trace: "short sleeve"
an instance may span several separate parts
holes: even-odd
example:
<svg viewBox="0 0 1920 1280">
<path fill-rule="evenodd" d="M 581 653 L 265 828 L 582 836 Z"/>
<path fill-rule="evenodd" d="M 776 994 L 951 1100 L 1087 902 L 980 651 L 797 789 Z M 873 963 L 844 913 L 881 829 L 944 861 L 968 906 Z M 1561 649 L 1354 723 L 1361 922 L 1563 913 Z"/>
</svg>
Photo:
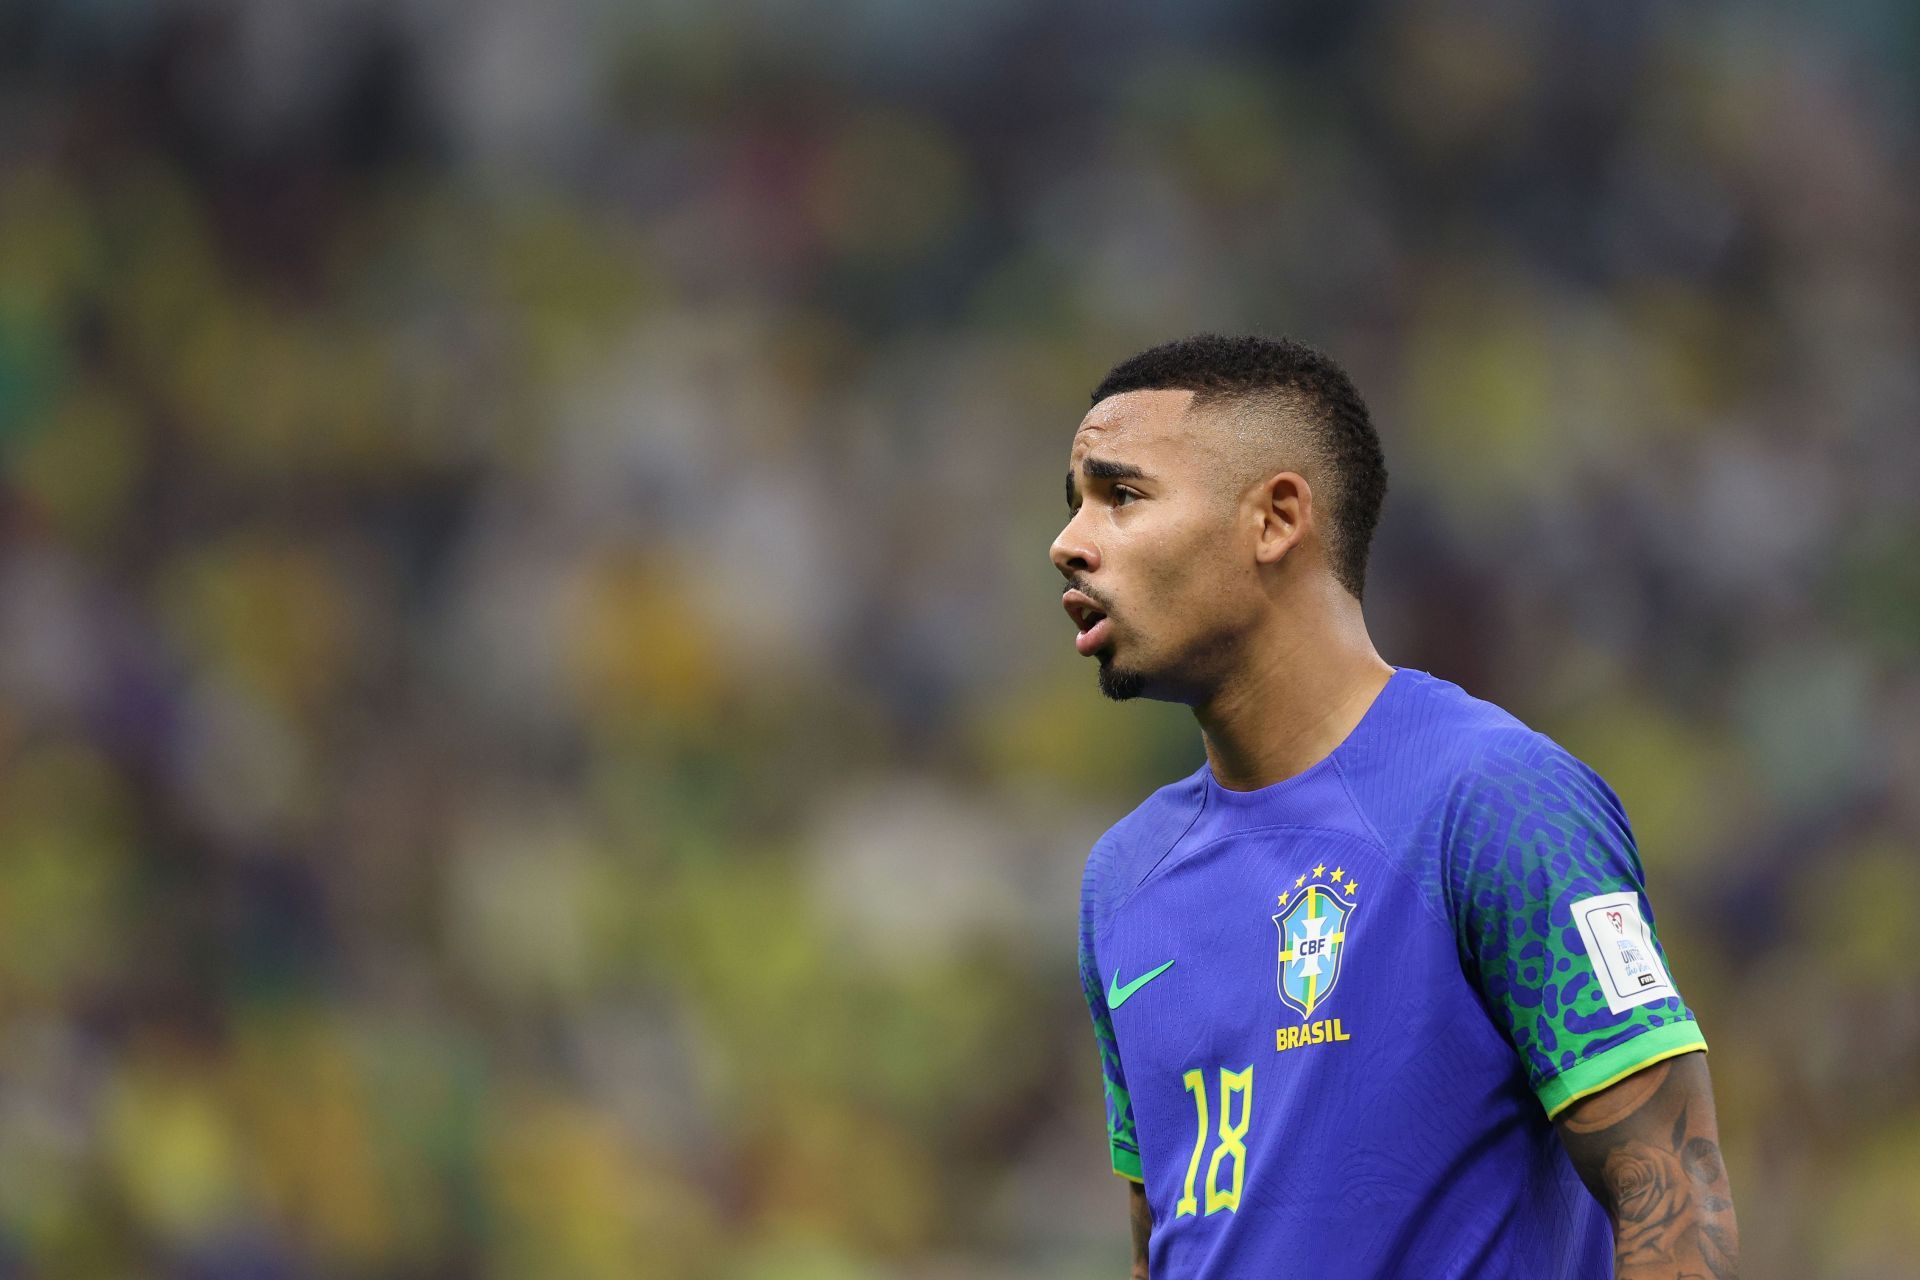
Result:
<svg viewBox="0 0 1920 1280">
<path fill-rule="evenodd" d="M 1138 1182 L 1144 1182 L 1130 1096 L 1127 1090 L 1119 1052 L 1089 933 L 1083 923 L 1079 955 L 1082 985 L 1092 1018 L 1103 1076 L 1107 1131 L 1114 1173 Z"/>
<path fill-rule="evenodd" d="M 1662 1059 L 1707 1048 L 1696 1021 L 1675 986 L 1654 930 L 1640 859 L 1623 807 L 1599 776 L 1543 736 L 1528 733 L 1486 753 L 1456 794 L 1445 844 L 1448 905 L 1465 968 L 1494 1020 L 1521 1058 L 1530 1084 L 1550 1118 L 1574 1102 Z"/>
</svg>

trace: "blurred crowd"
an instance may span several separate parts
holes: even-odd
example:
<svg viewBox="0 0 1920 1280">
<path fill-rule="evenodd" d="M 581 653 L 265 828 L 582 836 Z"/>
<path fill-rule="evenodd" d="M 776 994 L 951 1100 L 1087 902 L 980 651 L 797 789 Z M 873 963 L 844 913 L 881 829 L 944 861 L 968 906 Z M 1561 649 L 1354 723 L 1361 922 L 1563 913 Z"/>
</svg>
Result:
<svg viewBox="0 0 1920 1280">
<path fill-rule="evenodd" d="M 1096 1056 L 1073 965 L 1079 870 L 1090 841 L 1153 787 L 1199 764 L 1197 733 L 1179 709 L 1103 703 L 1072 648 L 1049 562 L 1069 434 L 1106 367 L 1144 345 L 1203 329 L 1284 333 L 1318 343 L 1351 368 L 1382 429 L 1393 479 L 1368 591 L 1382 653 L 1501 702 L 1602 770 L 1634 817 L 1670 959 L 1708 1035 L 1750 1278 L 1911 1276 L 1920 1240 L 1920 172 L 1920 19 L 1906 6 L 1697 4 L 840 2 L 669 4 L 23 0 L 0 9 L 0 1277 L 665 1277 L 671 1280 L 1049 1280 L 1122 1274 L 1125 1193 L 1105 1167 Z"/>
</svg>

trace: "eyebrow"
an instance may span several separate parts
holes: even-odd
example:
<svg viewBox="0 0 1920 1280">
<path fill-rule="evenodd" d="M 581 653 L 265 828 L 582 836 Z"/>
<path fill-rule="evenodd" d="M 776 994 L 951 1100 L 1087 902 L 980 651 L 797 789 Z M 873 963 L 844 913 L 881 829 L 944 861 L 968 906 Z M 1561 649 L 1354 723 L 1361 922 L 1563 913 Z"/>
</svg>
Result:
<svg viewBox="0 0 1920 1280">
<path fill-rule="evenodd" d="M 1147 479 L 1147 473 L 1135 465 L 1091 457 L 1083 460 L 1082 467 L 1089 479 L 1108 480 Z M 1070 469 L 1066 476 L 1065 488 L 1067 505 L 1072 508 L 1076 496 L 1075 473 Z"/>
</svg>

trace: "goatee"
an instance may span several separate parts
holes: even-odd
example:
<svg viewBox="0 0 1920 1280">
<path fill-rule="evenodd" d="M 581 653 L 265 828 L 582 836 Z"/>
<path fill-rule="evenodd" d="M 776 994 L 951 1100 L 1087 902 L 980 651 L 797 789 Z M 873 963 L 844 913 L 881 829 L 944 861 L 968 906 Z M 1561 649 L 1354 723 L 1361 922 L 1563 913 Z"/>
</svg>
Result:
<svg viewBox="0 0 1920 1280">
<path fill-rule="evenodd" d="M 1100 660 L 1098 677 L 1100 692 L 1113 701 L 1126 701 L 1140 696 L 1144 689 L 1145 677 L 1140 672 L 1116 668 L 1110 655 L 1103 655 Z"/>
</svg>

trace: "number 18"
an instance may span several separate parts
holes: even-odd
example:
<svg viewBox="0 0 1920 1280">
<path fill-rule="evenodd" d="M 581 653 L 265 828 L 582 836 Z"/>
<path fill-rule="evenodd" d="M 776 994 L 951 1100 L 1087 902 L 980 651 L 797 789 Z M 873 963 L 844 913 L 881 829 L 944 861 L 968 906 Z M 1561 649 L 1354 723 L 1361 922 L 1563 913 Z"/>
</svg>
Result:
<svg viewBox="0 0 1920 1280">
<path fill-rule="evenodd" d="M 1220 1068 L 1218 1142 L 1207 1165 L 1205 1214 L 1237 1210 L 1244 1181 L 1245 1149 L 1243 1143 L 1250 1124 L 1253 1066 L 1237 1071 Z M 1183 1078 L 1186 1089 L 1193 1095 L 1197 1113 L 1198 1130 L 1185 1181 L 1184 1194 L 1176 1203 L 1176 1216 L 1198 1215 L 1199 1207 L 1195 1185 L 1208 1134 L 1209 1114 L 1205 1074 L 1201 1069 L 1188 1070 Z M 1230 1158 L 1232 1165 L 1231 1189 L 1220 1187 L 1221 1164 Z M 1241 1098 L 1237 1119 L 1232 1119 L 1232 1100 L 1236 1094 Z"/>
</svg>

